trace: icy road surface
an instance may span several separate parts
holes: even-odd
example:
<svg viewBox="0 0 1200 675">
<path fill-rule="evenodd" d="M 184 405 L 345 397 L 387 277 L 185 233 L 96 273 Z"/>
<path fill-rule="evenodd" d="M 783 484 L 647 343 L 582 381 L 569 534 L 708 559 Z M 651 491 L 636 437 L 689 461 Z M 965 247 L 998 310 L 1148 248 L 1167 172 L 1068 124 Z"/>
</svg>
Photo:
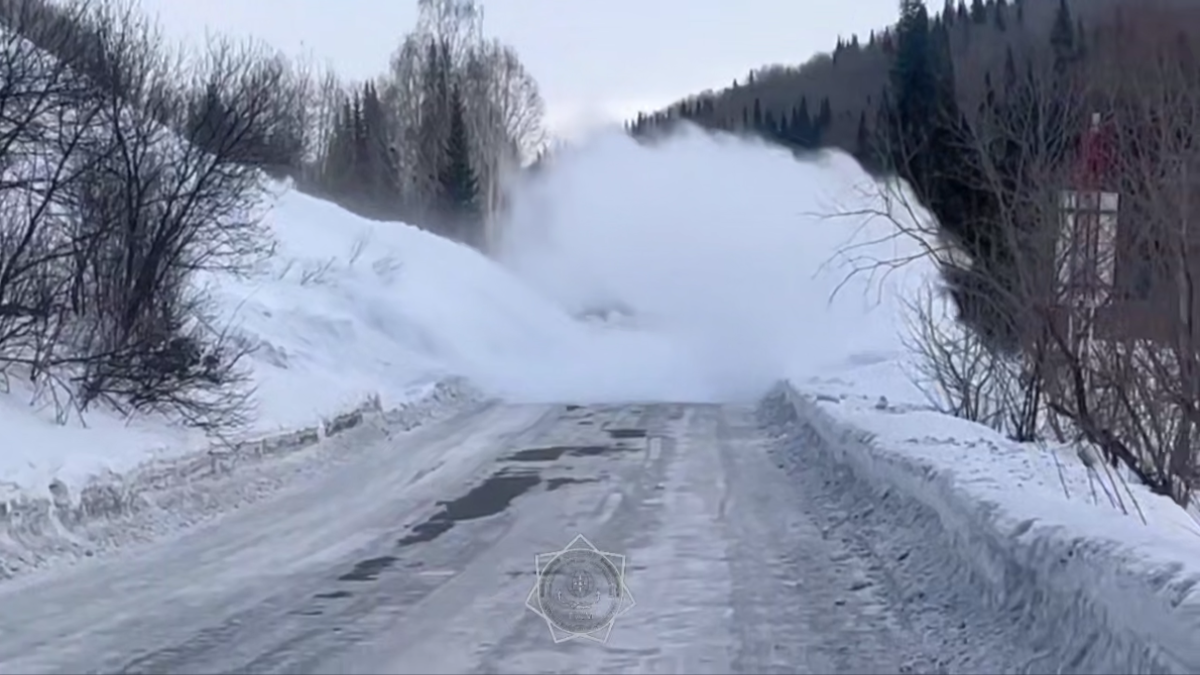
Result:
<svg viewBox="0 0 1200 675">
<path fill-rule="evenodd" d="M 949 601 L 935 552 L 902 524 L 870 518 L 870 508 L 840 484 L 836 470 L 820 462 L 783 462 L 752 408 L 714 405 L 526 406 L 491 404 L 369 448 L 353 461 L 177 538 L 64 570 L 15 581 L 0 589 L 0 672 L 263 673 L 791 673 L 1013 672 L 1016 639 L 998 617 L 971 616 L 971 602 Z M 627 555 L 627 583 L 637 605 L 618 618 L 606 644 L 579 639 L 555 645 L 545 623 L 524 606 L 536 577 L 535 555 L 565 547 L 579 533 L 601 550 Z M 929 564 L 900 564 L 911 556 Z"/>
</svg>

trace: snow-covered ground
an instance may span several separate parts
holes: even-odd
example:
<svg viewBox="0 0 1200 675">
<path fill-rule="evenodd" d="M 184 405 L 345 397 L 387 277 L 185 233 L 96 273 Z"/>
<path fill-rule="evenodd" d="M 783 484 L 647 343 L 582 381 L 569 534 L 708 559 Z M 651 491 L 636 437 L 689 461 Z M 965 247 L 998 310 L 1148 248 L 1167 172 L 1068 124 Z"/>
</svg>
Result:
<svg viewBox="0 0 1200 675">
<path fill-rule="evenodd" d="M 607 136 L 563 159 L 547 181 L 520 189 L 502 266 L 466 248 L 401 224 L 365 221 L 331 204 L 283 187 L 268 217 L 279 246 L 270 270 L 250 280 L 220 279 L 215 288 L 228 322 L 253 345 L 258 412 L 255 434 L 268 434 L 304 427 L 377 398 L 385 408 L 418 396 L 437 380 L 459 374 L 489 392 L 517 401 L 706 400 L 753 399 L 782 374 L 832 365 L 894 343 L 888 312 L 866 312 L 854 289 L 844 290 L 838 303 L 827 302 L 844 269 L 819 270 L 831 251 L 855 234 L 844 223 L 820 221 L 805 212 L 834 212 L 829 202 L 862 177 L 851 160 L 835 156 L 816 166 L 799 165 L 785 153 L 749 144 L 691 138 L 659 151 L 645 150 L 622 137 Z M 30 406 L 28 392 L 18 389 L 0 399 L 7 441 L 0 455 L 0 484 L 43 495 L 55 478 L 73 489 L 97 473 L 127 471 L 142 461 L 203 448 L 207 441 L 149 420 L 122 422 L 98 412 L 59 426 L 47 406 Z M 587 313 L 596 308 L 620 307 L 622 314 L 601 321 Z"/>
<path fill-rule="evenodd" d="M 872 434 L 871 446 L 955 484 L 958 496 L 989 507 L 995 525 L 1015 536 L 1035 532 L 1070 542 L 1078 537 L 1142 570 L 1167 571 L 1160 588 L 1175 608 L 1194 607 L 1191 577 L 1200 554 L 1200 529 L 1182 510 L 1136 486 L 1121 495 L 1126 514 L 1087 473 L 1073 452 L 1013 444 L 985 428 L 932 412 L 906 378 L 898 299 L 933 278 L 928 264 L 914 263 L 885 275 L 849 274 L 865 260 L 898 258 L 914 251 L 914 242 L 893 238 L 886 223 L 841 216 L 870 206 L 871 183 L 850 158 L 833 154 L 805 162 L 760 144 L 688 134 L 655 147 L 643 147 L 619 135 L 605 135 L 563 153 L 540 179 L 519 187 L 498 262 L 405 225 L 364 221 L 326 202 L 284 190 L 269 218 L 281 245 L 272 270 L 256 279 L 218 285 L 228 319 L 259 348 L 253 357 L 260 401 L 259 433 L 301 428 L 376 398 L 385 409 L 414 399 L 447 376 L 462 376 L 491 395 L 522 402 L 751 401 L 786 377 L 833 419 Z M 17 490 L 44 495 L 55 477 L 73 488 L 101 471 L 126 471 L 154 456 L 186 453 L 204 441 L 145 420 L 125 424 L 95 413 L 86 427 L 57 425 L 18 392 L 0 396 L 0 422 L 6 433 L 0 456 L 0 481 Z M 614 308 L 621 312 L 602 321 L 595 313 Z"/>
</svg>

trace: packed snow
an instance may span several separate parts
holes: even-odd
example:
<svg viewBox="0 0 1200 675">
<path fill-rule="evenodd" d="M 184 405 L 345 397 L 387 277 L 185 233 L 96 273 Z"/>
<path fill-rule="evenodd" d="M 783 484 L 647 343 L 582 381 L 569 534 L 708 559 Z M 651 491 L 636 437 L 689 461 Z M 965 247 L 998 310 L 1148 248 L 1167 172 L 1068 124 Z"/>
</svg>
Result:
<svg viewBox="0 0 1200 675">
<path fill-rule="evenodd" d="M 253 345 L 261 432 L 299 428 L 376 398 L 385 409 L 412 400 L 449 375 L 463 377 L 490 394 L 521 402 L 751 401 L 787 378 L 833 419 L 872 434 L 872 446 L 952 480 L 970 498 L 998 508 L 1002 522 L 1096 541 L 1149 570 L 1172 569 L 1172 578 L 1188 578 L 1200 553 L 1200 529 L 1183 510 L 1133 484 L 1118 499 L 1105 491 L 1070 449 L 1015 444 L 977 425 L 937 414 L 912 385 L 901 339 L 901 299 L 936 279 L 930 264 L 915 262 L 885 274 L 868 263 L 911 255 L 917 243 L 895 234 L 890 223 L 850 215 L 872 207 L 879 191 L 852 159 L 836 153 L 800 159 L 760 143 L 688 132 L 654 145 L 641 145 L 618 133 L 603 134 L 561 153 L 545 171 L 514 186 L 512 205 L 495 260 L 407 225 L 366 220 L 283 186 L 268 219 L 280 246 L 271 268 L 252 280 L 221 280 L 215 287 L 228 321 Z M 122 423 L 99 412 L 61 426 L 19 390 L 0 396 L 6 442 L 0 453 L 0 483 L 43 495 L 52 479 L 77 484 L 102 471 L 123 472 L 151 458 L 201 448 L 206 441 L 147 419 Z M 1192 584 L 1182 584 L 1171 604 L 1191 604 Z"/>
</svg>

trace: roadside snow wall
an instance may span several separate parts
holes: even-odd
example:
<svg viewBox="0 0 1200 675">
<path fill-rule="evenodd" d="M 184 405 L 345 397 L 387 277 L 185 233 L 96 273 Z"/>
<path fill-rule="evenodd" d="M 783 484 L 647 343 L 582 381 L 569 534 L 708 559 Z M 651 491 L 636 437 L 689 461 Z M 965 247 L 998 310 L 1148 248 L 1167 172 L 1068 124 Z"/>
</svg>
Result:
<svg viewBox="0 0 1200 675">
<path fill-rule="evenodd" d="M 905 528 L 923 534 L 923 548 L 896 552 L 897 565 L 926 568 L 912 573 L 934 579 L 930 586 L 945 588 L 947 601 L 980 603 L 973 615 L 1016 625 L 1037 654 L 1020 672 L 1043 673 L 1200 673 L 1200 608 L 1195 561 L 1169 560 L 1171 554 L 1140 550 L 1114 539 L 1105 540 L 1014 516 L 1003 505 L 982 500 L 952 473 L 877 445 L 869 435 L 837 421 L 789 384 L 779 384 L 758 405 L 763 423 L 774 430 L 782 443 L 780 461 L 789 469 L 815 470 L 860 506 L 857 518 L 886 520 L 881 530 Z"/>
</svg>

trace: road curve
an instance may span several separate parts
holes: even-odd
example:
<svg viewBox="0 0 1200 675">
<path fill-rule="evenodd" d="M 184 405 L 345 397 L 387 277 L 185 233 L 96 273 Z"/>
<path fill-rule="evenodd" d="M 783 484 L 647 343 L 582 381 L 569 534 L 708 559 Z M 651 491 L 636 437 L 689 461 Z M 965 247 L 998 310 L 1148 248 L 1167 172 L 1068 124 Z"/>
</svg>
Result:
<svg viewBox="0 0 1200 675">
<path fill-rule="evenodd" d="M 518 406 L 495 404 L 384 441 L 332 470 L 175 538 L 0 586 L 0 673 L 865 673 L 1010 671 L 1013 639 L 992 621 L 976 632 L 977 619 L 938 599 L 936 573 L 914 577 L 897 566 L 907 556 L 904 532 L 872 532 L 852 526 L 857 508 L 822 471 L 785 471 L 774 457 L 773 440 L 757 425 L 753 407 L 708 405 Z M 524 605 L 536 580 L 535 555 L 560 549 L 580 533 L 599 549 L 626 555 L 626 583 L 637 604 L 618 618 L 605 644 L 581 639 L 555 644 L 547 625 Z"/>
</svg>

